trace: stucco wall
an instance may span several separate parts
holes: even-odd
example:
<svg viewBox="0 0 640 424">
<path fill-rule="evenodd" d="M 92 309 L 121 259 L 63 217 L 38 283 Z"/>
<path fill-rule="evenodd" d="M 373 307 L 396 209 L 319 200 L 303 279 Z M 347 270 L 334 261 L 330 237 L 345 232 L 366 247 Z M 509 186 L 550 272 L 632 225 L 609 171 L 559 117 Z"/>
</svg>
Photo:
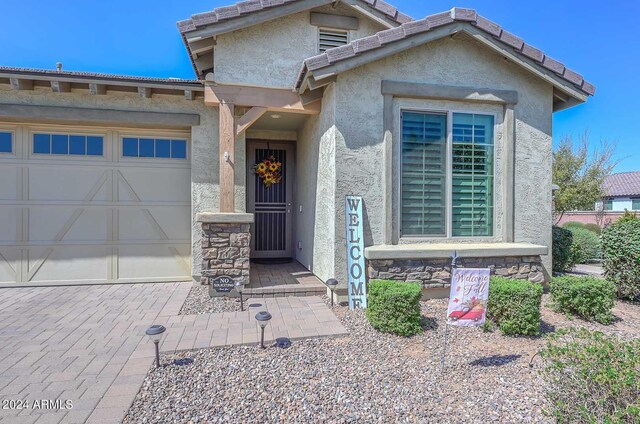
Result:
<svg viewBox="0 0 640 424">
<path fill-rule="evenodd" d="M 294 244 L 297 260 L 313 272 L 324 281 L 334 276 L 335 242 L 336 221 L 335 202 L 336 161 L 335 154 L 335 95 L 333 85 L 326 88 L 322 103 L 322 111 L 320 115 L 310 117 L 299 132 L 297 147 L 297 180 L 296 237 Z M 298 249 L 298 241 L 302 242 L 302 248 Z"/>
<path fill-rule="evenodd" d="M 191 169 L 192 223 L 192 273 L 199 278 L 201 262 L 200 235 L 200 226 L 195 220 L 195 213 L 219 210 L 218 136 L 218 116 L 217 109 L 205 107 L 202 100 L 188 101 L 181 96 L 155 95 L 150 99 L 144 99 L 133 93 L 117 93 L 97 96 L 90 95 L 85 89 L 68 93 L 52 93 L 50 89 L 38 89 L 31 91 L 18 91 L 0 86 L 0 103 L 66 107 L 77 107 L 173 113 L 194 113 L 200 115 L 200 125 L 191 128 Z M 244 204 L 244 172 L 237 174 L 236 201 L 238 205 Z M 239 139 L 237 160 L 244 162 L 244 143 Z"/>
<path fill-rule="evenodd" d="M 551 167 L 552 87 L 467 38 L 448 38 L 415 48 L 341 74 L 336 84 L 336 166 L 337 174 L 336 197 L 336 246 L 344 246 L 344 195 L 357 194 L 364 196 L 365 245 L 383 244 L 383 177 L 385 170 L 383 163 L 383 98 L 381 94 L 381 80 L 388 80 L 519 91 L 519 102 L 515 107 L 516 124 L 515 205 L 515 241 L 551 245 Z M 497 114 L 496 122 L 502 124 L 502 107 L 460 102 L 436 102 L 429 100 L 397 99 L 393 108 L 397 114 L 401 105 L 429 109 L 450 108 Z M 498 182 L 499 192 L 495 200 L 497 223 L 494 240 L 501 238 L 504 232 L 501 223 L 501 197 L 504 193 L 503 182 Z M 336 273 L 343 282 L 346 275 L 346 254 L 343 248 L 336 248 Z M 502 129 L 500 124 L 497 129 L 496 156 L 502 158 Z M 496 163 L 496 179 L 499 180 L 504 163 Z M 549 256 L 543 258 L 544 267 L 551 270 L 551 261 Z M 394 143 L 400 142 L 396 133 Z"/>
<path fill-rule="evenodd" d="M 295 83 L 297 75 L 304 59 L 318 54 L 318 27 L 310 24 L 310 10 L 284 17 L 258 25 L 218 36 L 214 56 L 214 79 L 220 83 L 230 83 L 260 86 L 291 88 Z M 359 29 L 350 31 L 351 40 L 368 36 L 384 29 L 383 26 L 358 13 L 350 7 L 341 4 L 334 8 L 328 5 L 312 11 L 330 14 L 359 17 L 360 21 Z"/>
</svg>

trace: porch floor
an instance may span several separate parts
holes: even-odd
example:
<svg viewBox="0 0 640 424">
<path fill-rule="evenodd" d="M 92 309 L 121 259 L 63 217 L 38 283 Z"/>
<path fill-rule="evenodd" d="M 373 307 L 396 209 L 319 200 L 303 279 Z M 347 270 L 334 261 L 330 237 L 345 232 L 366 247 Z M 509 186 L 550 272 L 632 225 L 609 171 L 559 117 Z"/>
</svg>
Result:
<svg viewBox="0 0 640 424">
<path fill-rule="evenodd" d="M 251 263 L 250 282 L 245 288 L 244 293 L 246 297 L 275 297 L 298 296 L 321 296 L 326 294 L 326 286 L 320 279 L 298 262 L 294 260 L 290 263 L 282 264 L 263 264 Z"/>
</svg>

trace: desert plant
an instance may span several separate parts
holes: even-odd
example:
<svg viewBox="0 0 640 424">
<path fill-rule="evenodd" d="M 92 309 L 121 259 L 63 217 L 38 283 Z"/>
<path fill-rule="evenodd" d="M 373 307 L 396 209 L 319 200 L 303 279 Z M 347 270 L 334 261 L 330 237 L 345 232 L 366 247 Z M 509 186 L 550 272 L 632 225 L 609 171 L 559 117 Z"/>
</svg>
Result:
<svg viewBox="0 0 640 424">
<path fill-rule="evenodd" d="M 406 337 L 414 335 L 421 331 L 421 324 L 420 302 L 422 291 L 420 283 L 405 283 L 396 281 L 372 280 L 369 285 L 368 302 L 368 307 L 366 311 L 366 316 L 372 327 L 380 331 Z"/>
<path fill-rule="evenodd" d="M 625 208 L 624 214 L 615 222 L 617 223 L 621 223 L 638 220 L 637 213 L 636 211 L 632 212 L 626 209 Z"/>
<path fill-rule="evenodd" d="M 597 234 L 583 227 L 581 228 L 571 228 L 572 238 L 569 263 L 574 264 L 583 264 L 595 259 L 601 259 L 602 256 L 600 244 L 600 236 Z"/>
<path fill-rule="evenodd" d="M 487 311 L 487 315 L 500 329 L 505 335 L 539 335 L 540 321 L 540 309 L 543 290 L 542 285 L 524 280 L 514 280 L 501 277 L 492 277 L 490 281 Z"/>
<path fill-rule="evenodd" d="M 571 231 L 558 226 L 553 226 L 552 255 L 552 267 L 554 272 L 562 272 L 570 270 L 574 264 L 571 261 L 571 246 L 573 238 Z"/>
<path fill-rule="evenodd" d="M 591 332 L 585 329 L 562 330 L 551 336 L 546 347 L 541 353 L 545 365 L 541 372 L 546 381 L 545 394 L 549 402 L 549 413 L 560 423 L 640 423 L 640 339 L 625 342 L 614 336 L 607 336 L 598 332 Z"/>
<path fill-rule="evenodd" d="M 621 220 L 609 226 L 603 231 L 602 240 L 602 248 L 604 259 L 603 265 L 606 278 L 611 281 L 616 285 L 617 293 L 618 297 L 633 300 L 640 299 L 640 219 L 632 218 L 625 220 Z"/>
<path fill-rule="evenodd" d="M 577 315 L 586 320 L 598 322 L 604 324 L 609 324 L 613 321 L 614 317 L 611 311 L 615 303 L 616 290 L 614 284 L 604 280 L 591 277 L 568 277 L 554 277 L 550 285 L 550 290 L 556 310 L 563 312 Z"/>
</svg>

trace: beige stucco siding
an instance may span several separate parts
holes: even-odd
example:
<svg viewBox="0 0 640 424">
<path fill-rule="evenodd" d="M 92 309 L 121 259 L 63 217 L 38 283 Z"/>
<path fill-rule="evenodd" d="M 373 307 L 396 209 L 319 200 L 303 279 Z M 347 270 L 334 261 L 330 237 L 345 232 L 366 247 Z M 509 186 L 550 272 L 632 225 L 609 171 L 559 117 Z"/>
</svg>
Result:
<svg viewBox="0 0 640 424">
<path fill-rule="evenodd" d="M 198 114 L 200 118 L 200 125 L 191 128 L 191 160 L 192 238 L 192 269 L 194 277 L 199 275 L 201 262 L 200 235 L 201 229 L 194 216 L 199 212 L 219 210 L 218 135 L 218 118 L 217 109 L 205 107 L 201 100 L 189 101 L 179 96 L 155 95 L 150 99 L 140 98 L 136 93 L 117 93 L 98 96 L 90 95 L 86 90 L 80 90 L 69 93 L 52 93 L 50 89 L 38 89 L 31 91 L 17 91 L 2 87 L 0 91 L 0 104 L 18 104 L 48 106 L 125 110 L 173 113 L 183 113 Z M 236 175 L 236 205 L 245 204 L 244 183 L 244 164 Z M 244 162 L 244 140 L 238 140 L 238 161 Z"/>
<path fill-rule="evenodd" d="M 310 24 L 310 10 L 218 36 L 214 56 L 214 79 L 220 83 L 289 88 L 294 86 L 298 72 L 305 59 L 318 54 L 318 27 Z M 372 35 L 385 28 L 342 4 L 334 8 L 330 6 L 313 9 L 314 12 L 358 17 L 360 24 L 359 29 L 350 31 L 350 40 Z"/>
<path fill-rule="evenodd" d="M 299 132 L 297 147 L 297 199 L 298 207 L 296 219 L 296 259 L 312 271 L 324 281 L 334 276 L 335 264 L 335 248 L 336 214 L 335 209 L 336 169 L 335 146 L 336 142 L 334 88 L 331 86 L 326 89 L 322 104 L 322 111 L 320 115 L 310 117 Z M 301 249 L 298 248 L 297 241 L 301 241 Z"/>
<path fill-rule="evenodd" d="M 515 107 L 516 124 L 515 207 L 515 242 L 532 242 L 551 247 L 551 177 L 552 87 L 529 74 L 490 51 L 477 45 L 467 38 L 448 39 L 427 44 L 341 74 L 336 84 L 336 221 L 336 246 L 344 246 L 344 196 L 350 194 L 362 194 L 365 202 L 365 245 L 383 244 L 383 185 L 385 169 L 383 161 L 383 97 L 381 93 L 381 80 L 388 80 L 518 91 L 520 101 Z M 496 174 L 496 217 L 495 236 L 487 241 L 502 239 L 504 234 L 502 197 L 507 184 L 502 175 L 505 162 L 503 151 L 503 107 L 473 103 L 435 101 L 426 99 L 395 99 L 394 112 L 398 114 L 401 107 L 413 107 L 423 109 L 448 109 L 456 111 L 471 111 L 496 115 Z M 343 248 L 337 248 L 335 273 L 344 280 L 346 256 Z M 551 264 L 550 257 L 546 257 L 542 260 L 549 271 Z M 393 136 L 393 144 L 400 142 L 397 132 Z M 400 118 L 395 115 L 396 129 Z M 398 188 L 394 187 L 394 195 L 398 195 Z M 458 240 L 465 243 L 472 240 Z"/>
</svg>

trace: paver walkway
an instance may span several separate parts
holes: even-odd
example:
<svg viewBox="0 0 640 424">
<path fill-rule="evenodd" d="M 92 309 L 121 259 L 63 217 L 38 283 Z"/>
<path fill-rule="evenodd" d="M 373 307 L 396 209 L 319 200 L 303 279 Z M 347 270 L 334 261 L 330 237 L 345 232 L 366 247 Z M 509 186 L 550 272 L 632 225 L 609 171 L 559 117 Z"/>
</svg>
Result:
<svg viewBox="0 0 640 424">
<path fill-rule="evenodd" d="M 269 264 L 251 263 L 251 268 L 250 283 L 246 286 L 245 291 L 246 296 L 265 297 L 300 296 L 321 296 L 327 293 L 327 286 L 317 277 L 298 262 L 294 261 L 284 264 Z"/>
<path fill-rule="evenodd" d="M 297 338 L 345 334 L 345 330 L 327 306 L 318 297 L 259 299 L 250 299 L 247 303 L 250 307 L 244 312 L 202 315 L 177 315 L 191 287 L 191 283 L 161 283 L 155 284 L 34 288 L 0 288 L 0 402 L 15 400 L 29 401 L 21 405 L 5 404 L 12 409 L 2 409 L 4 405 L 0 403 L 0 422 L 5 423 L 120 423 L 134 398 L 154 360 L 154 346 L 143 333 L 150 324 L 162 324 L 169 328 L 160 350 L 171 351 L 233 344 L 254 343 L 258 340 L 258 330 L 253 317 L 258 310 L 269 310 L 274 316 L 264 335 L 267 341 L 280 337 Z M 59 405 L 37 405 L 35 401 L 44 399 L 63 403 Z M 72 402 L 73 408 L 62 408 L 67 400 Z"/>
</svg>

